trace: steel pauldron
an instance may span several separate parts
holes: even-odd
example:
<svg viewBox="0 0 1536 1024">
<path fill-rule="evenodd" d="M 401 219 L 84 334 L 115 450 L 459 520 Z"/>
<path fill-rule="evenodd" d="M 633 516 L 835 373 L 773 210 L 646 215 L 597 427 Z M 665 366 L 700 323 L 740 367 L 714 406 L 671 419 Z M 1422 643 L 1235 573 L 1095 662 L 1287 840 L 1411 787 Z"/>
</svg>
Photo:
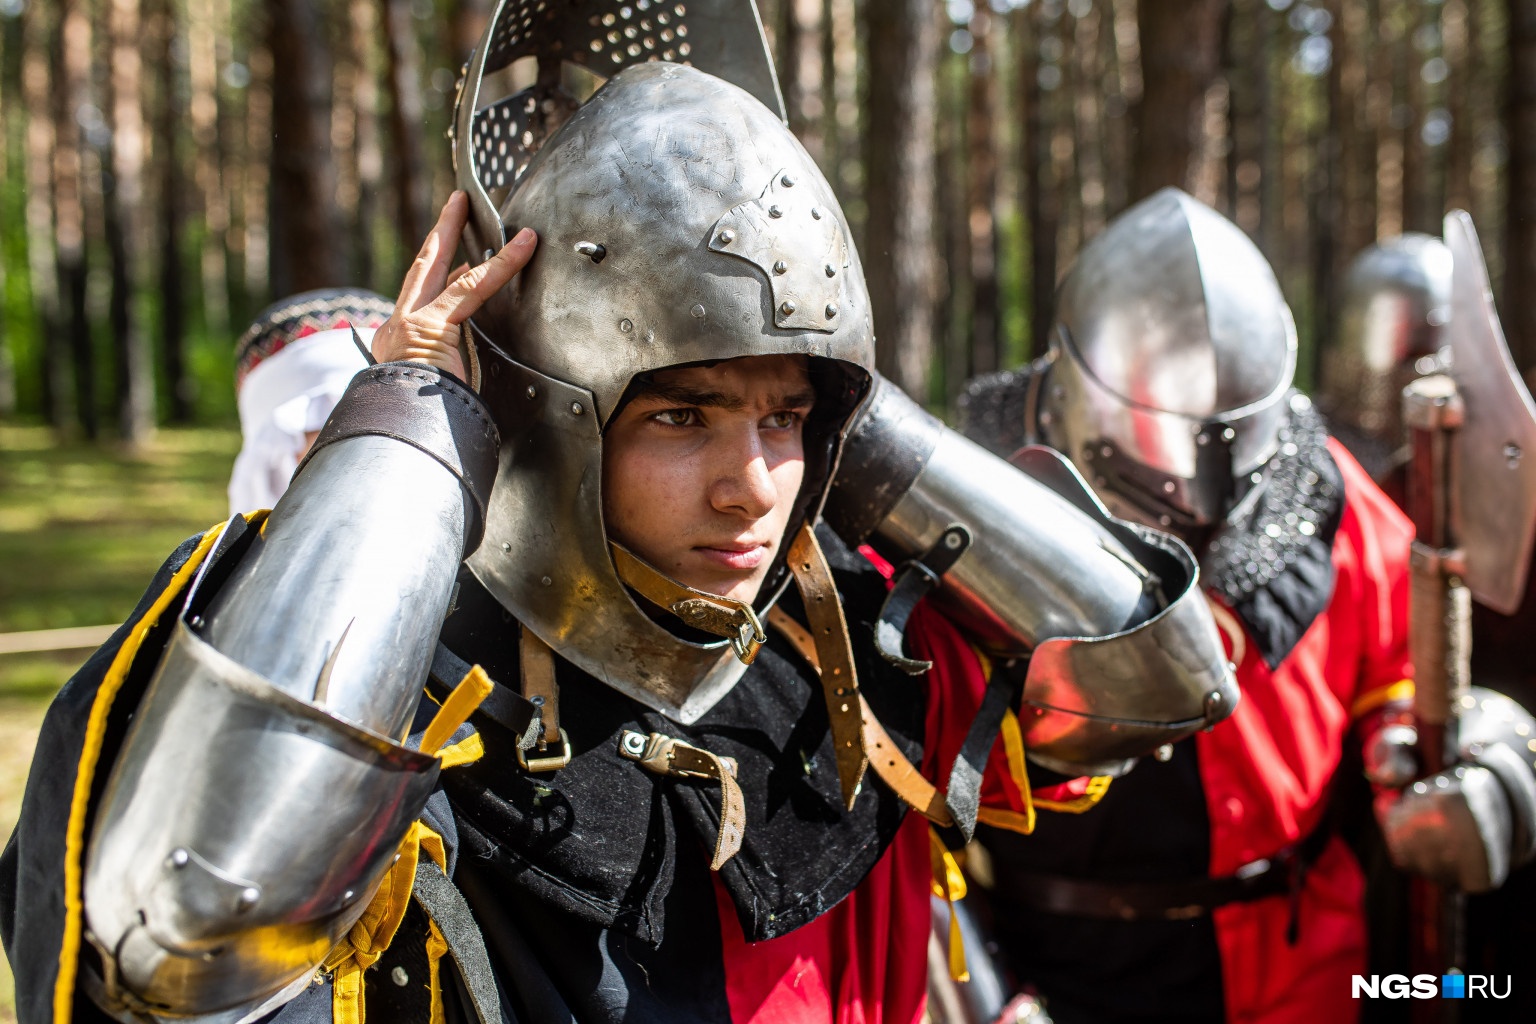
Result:
<svg viewBox="0 0 1536 1024">
<path fill-rule="evenodd" d="M 1026 452 L 1017 466 L 992 455 L 925 412 L 895 386 L 882 379 L 851 432 L 825 514 L 829 523 L 850 544 L 870 542 L 897 562 L 922 556 L 951 524 L 963 524 L 974 538 L 969 548 L 944 575 L 935 598 L 983 649 L 1004 656 L 1032 653 L 1020 718 L 1030 755 L 1042 764 L 1074 771 L 1123 772 L 1128 761 L 1228 717 L 1240 696 L 1214 620 L 1199 587 L 1195 557 L 1177 538 L 1112 518 L 1065 460 L 1043 448 Z"/>
</svg>

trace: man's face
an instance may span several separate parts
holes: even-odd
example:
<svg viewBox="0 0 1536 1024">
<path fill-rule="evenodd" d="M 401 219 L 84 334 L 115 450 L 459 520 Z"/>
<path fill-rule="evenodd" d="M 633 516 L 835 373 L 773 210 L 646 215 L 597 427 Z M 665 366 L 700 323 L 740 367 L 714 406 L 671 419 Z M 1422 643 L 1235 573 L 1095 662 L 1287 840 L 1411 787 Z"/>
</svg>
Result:
<svg viewBox="0 0 1536 1024">
<path fill-rule="evenodd" d="M 632 399 L 606 428 L 604 443 L 603 505 L 608 535 L 662 572 L 695 589 L 748 602 L 754 600 L 785 538 L 784 533 L 804 477 L 803 423 L 815 400 L 804 356 L 764 356 L 738 358 L 710 366 L 669 369 L 654 375 L 652 385 Z"/>
</svg>

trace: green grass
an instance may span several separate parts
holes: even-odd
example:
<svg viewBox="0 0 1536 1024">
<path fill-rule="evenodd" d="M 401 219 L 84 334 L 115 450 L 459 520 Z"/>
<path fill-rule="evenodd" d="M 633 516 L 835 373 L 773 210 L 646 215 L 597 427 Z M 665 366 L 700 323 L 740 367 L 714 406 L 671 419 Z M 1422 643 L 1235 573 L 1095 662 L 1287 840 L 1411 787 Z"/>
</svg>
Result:
<svg viewBox="0 0 1536 1024">
<path fill-rule="evenodd" d="M 118 623 L 130 612 L 163 559 L 181 540 L 227 517 L 225 486 L 240 437 L 230 430 L 164 430 L 148 448 L 131 455 L 101 447 L 56 444 L 46 429 L 0 425 L 0 632 Z M 14 827 L 37 733 L 49 699 L 90 652 L 72 651 L 55 654 L 0 656 L 0 843 Z M 14 1024 L 13 982 L 4 958 L 0 956 L 0 1024 Z"/>
<path fill-rule="evenodd" d="M 163 430 L 146 450 L 130 456 L 104 448 L 81 445 L 55 445 L 48 430 L 0 425 L 0 632 L 118 623 L 132 609 L 160 562 L 182 539 L 227 517 L 226 482 L 240 438 L 228 430 Z"/>
</svg>

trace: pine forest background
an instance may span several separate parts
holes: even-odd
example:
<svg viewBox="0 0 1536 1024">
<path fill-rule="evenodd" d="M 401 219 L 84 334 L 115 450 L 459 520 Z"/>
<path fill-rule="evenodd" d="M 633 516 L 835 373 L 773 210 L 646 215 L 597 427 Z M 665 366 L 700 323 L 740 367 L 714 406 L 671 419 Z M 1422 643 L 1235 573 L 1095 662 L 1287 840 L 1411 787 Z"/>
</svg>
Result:
<svg viewBox="0 0 1536 1024">
<path fill-rule="evenodd" d="M 1536 293 L 1536 0 L 760 0 L 794 129 L 830 177 L 852 218 L 874 295 L 882 371 L 942 410 L 968 375 L 1019 362 L 1044 346 L 1055 282 L 1081 245 L 1126 205 L 1164 185 L 1180 185 L 1237 220 L 1276 265 L 1302 334 L 1301 385 L 1310 384 L 1349 258 L 1374 240 L 1410 229 L 1437 233 L 1445 209 L 1469 208 L 1480 231 L 1507 333 L 1521 367 L 1536 365 Z M 232 346 L 252 314 L 275 297 L 329 284 L 365 284 L 390 295 L 452 182 L 445 134 L 458 72 L 493 5 L 480 0 L 0 0 L 0 419 L 51 424 L 63 437 L 142 443 L 157 425 L 233 421 Z M 663 0 L 614 1 L 638 18 Z"/>
</svg>

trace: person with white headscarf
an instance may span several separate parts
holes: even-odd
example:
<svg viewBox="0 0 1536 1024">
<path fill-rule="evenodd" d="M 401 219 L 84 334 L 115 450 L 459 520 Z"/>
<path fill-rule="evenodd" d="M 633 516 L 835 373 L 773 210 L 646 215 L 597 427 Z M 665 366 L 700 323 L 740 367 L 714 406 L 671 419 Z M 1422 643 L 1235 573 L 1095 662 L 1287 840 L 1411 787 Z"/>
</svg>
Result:
<svg viewBox="0 0 1536 1024">
<path fill-rule="evenodd" d="M 352 332 L 365 347 L 392 312 L 393 302 L 364 288 L 316 290 L 291 296 L 269 306 L 256 317 L 237 345 L 236 388 L 243 443 L 235 462 L 228 489 L 231 514 L 272 507 L 287 488 L 291 476 L 354 375 L 368 364 Z"/>
</svg>

